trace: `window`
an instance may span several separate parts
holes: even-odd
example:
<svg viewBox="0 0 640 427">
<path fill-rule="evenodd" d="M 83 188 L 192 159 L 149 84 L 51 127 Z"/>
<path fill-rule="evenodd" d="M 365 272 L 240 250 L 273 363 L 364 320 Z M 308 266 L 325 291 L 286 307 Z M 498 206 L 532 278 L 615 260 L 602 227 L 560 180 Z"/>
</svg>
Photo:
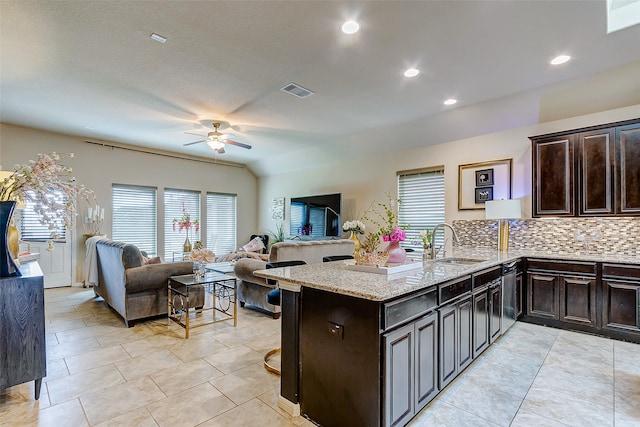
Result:
<svg viewBox="0 0 640 427">
<path fill-rule="evenodd" d="M 212 193 L 207 193 L 207 198 L 206 202 L 207 206 L 206 231 L 207 248 L 212 251 L 218 256 L 228 253 L 236 249 L 236 195 Z"/>
<path fill-rule="evenodd" d="M 120 185 L 112 185 L 112 239 L 136 245 L 141 251 L 145 251 L 150 256 L 155 256 L 157 252 L 157 188 Z"/>
<path fill-rule="evenodd" d="M 172 261 L 174 252 L 182 253 L 187 236 L 192 244 L 200 239 L 200 225 L 196 232 L 196 226 L 192 226 L 188 231 L 185 230 L 179 231 L 177 224 L 174 231 L 173 219 L 182 220 L 185 215 L 189 215 L 190 220 L 193 224 L 196 220 L 200 224 L 201 210 L 200 192 L 174 189 L 165 189 L 164 194 L 164 202 L 165 222 L 164 227 L 165 233 L 164 258 Z"/>
<path fill-rule="evenodd" d="M 402 247 L 408 248 L 421 249 L 422 243 L 419 235 L 420 231 L 427 228 L 431 230 L 436 225 L 445 221 L 444 173 L 444 167 L 438 167 L 423 170 L 398 172 L 398 195 L 401 200 L 399 211 L 399 224 L 409 224 L 410 228 L 406 229 L 407 237 Z M 435 245 L 440 246 L 444 241 L 442 233 L 437 233 Z"/>
<path fill-rule="evenodd" d="M 63 221 L 59 220 L 59 228 L 56 230 L 50 230 L 48 225 L 40 223 L 43 216 L 35 212 L 36 203 L 32 201 L 24 201 L 24 208 L 21 212 L 20 217 L 20 236 L 21 240 L 40 241 L 53 240 L 57 242 L 66 242 L 66 227 Z M 62 205 L 66 204 L 66 199 L 65 194 L 59 191 L 55 191 L 52 196 L 55 198 L 56 202 Z"/>
</svg>

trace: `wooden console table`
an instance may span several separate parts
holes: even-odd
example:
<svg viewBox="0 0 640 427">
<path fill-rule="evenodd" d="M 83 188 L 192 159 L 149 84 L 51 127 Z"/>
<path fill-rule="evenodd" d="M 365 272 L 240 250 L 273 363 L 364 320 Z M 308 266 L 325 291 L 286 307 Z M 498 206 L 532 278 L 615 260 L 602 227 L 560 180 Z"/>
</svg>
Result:
<svg viewBox="0 0 640 427">
<path fill-rule="evenodd" d="M 37 261 L 32 261 L 20 266 L 22 277 L 14 277 L 0 278 L 0 390 L 29 381 L 35 380 L 35 400 L 39 399 L 42 380 L 46 375 L 45 329 L 44 306 L 44 281 L 43 274 Z"/>
</svg>

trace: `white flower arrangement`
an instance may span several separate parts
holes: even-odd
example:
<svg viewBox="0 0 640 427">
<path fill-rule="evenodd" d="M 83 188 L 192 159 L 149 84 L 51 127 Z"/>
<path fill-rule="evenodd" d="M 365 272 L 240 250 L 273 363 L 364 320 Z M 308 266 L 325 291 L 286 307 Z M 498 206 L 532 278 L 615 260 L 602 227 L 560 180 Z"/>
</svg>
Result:
<svg viewBox="0 0 640 427">
<path fill-rule="evenodd" d="M 364 234 L 365 230 L 365 225 L 362 221 L 358 220 L 352 220 L 350 221 L 346 221 L 343 225 L 343 231 L 348 232 L 352 232 L 356 234 Z"/>
</svg>

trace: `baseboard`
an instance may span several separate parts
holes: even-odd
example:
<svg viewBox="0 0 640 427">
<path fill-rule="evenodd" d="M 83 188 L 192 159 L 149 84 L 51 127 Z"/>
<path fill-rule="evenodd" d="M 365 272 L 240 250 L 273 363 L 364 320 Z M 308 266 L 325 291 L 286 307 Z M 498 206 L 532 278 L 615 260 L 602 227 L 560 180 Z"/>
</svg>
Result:
<svg viewBox="0 0 640 427">
<path fill-rule="evenodd" d="M 283 397 L 283 396 L 279 395 L 278 400 L 278 407 L 284 411 L 289 415 L 293 417 L 300 416 L 300 407 L 299 403 L 294 403 Z"/>
</svg>

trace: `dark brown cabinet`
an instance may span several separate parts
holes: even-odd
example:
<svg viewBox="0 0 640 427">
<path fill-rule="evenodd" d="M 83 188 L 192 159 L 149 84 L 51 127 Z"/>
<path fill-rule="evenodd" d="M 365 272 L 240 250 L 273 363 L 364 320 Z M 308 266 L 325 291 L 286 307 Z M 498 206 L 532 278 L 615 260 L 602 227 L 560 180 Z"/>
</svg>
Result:
<svg viewBox="0 0 640 427">
<path fill-rule="evenodd" d="M 596 324 L 596 277 L 560 276 L 560 320 L 583 325 L 595 328 Z"/>
<path fill-rule="evenodd" d="M 559 326 L 566 324 L 581 325 L 580 329 L 589 331 L 597 328 L 596 292 L 597 282 L 597 265 L 593 262 L 528 259 L 527 304 L 527 317 L 541 319 L 543 323 L 547 323 Z"/>
<path fill-rule="evenodd" d="M 533 216 L 611 216 L 640 215 L 640 170 L 637 166 L 640 162 L 640 118 L 629 121 L 539 136 L 531 137 L 532 149 Z"/>
<path fill-rule="evenodd" d="M 474 291 L 473 298 L 473 357 L 476 358 L 489 346 L 489 300 L 488 287 L 486 286 Z"/>
<path fill-rule="evenodd" d="M 524 307 L 523 298 L 524 292 L 523 294 L 524 286 L 524 275 L 522 271 L 518 271 L 516 275 L 516 318 L 520 318 L 523 314 L 524 310 L 523 307 Z"/>
<path fill-rule="evenodd" d="M 534 272 L 529 272 L 528 277 L 528 309 L 527 314 L 530 316 L 553 319 L 558 319 L 559 293 L 559 287 L 558 283 L 559 279 L 557 275 Z"/>
<path fill-rule="evenodd" d="M 622 215 L 640 215 L 640 124 L 631 125 L 620 127 L 616 129 L 616 153 L 618 157 L 619 172 L 616 176 L 616 192 L 617 212 Z"/>
<path fill-rule="evenodd" d="M 439 391 L 438 382 L 438 316 L 436 311 L 414 322 L 384 335 L 383 342 L 385 350 L 385 425 L 389 426 L 404 425 L 419 411 L 431 401 Z"/>
<path fill-rule="evenodd" d="M 490 315 L 489 320 L 489 335 L 490 343 L 492 343 L 502 334 L 502 287 L 500 282 L 490 287 L 489 292 L 489 311 Z"/>
<path fill-rule="evenodd" d="M 636 265 L 610 264 L 606 263 L 603 266 L 603 295 L 602 328 L 608 330 L 615 332 L 630 332 L 634 334 L 640 333 L 640 266 Z"/>
<path fill-rule="evenodd" d="M 473 358 L 472 329 L 473 310 L 471 294 L 470 295 L 439 309 L 440 335 L 439 347 L 440 365 L 440 389 L 444 388 L 451 381 L 472 362 Z"/>
<path fill-rule="evenodd" d="M 533 217 L 548 215 L 559 216 L 575 216 L 574 191 L 574 135 L 564 135 L 559 137 L 535 139 L 533 145 Z"/>
<path fill-rule="evenodd" d="M 615 164 L 614 149 L 615 129 L 599 130 L 577 134 L 578 156 L 578 192 L 579 207 L 578 212 L 580 216 L 593 215 L 610 215 L 614 213 L 614 168 Z"/>
<path fill-rule="evenodd" d="M 35 399 L 39 398 L 43 378 L 46 374 L 45 330 L 44 307 L 44 282 L 42 273 L 37 262 L 33 261 L 21 266 L 22 277 L 0 278 L 0 390 L 29 381 L 35 381 Z"/>
</svg>

